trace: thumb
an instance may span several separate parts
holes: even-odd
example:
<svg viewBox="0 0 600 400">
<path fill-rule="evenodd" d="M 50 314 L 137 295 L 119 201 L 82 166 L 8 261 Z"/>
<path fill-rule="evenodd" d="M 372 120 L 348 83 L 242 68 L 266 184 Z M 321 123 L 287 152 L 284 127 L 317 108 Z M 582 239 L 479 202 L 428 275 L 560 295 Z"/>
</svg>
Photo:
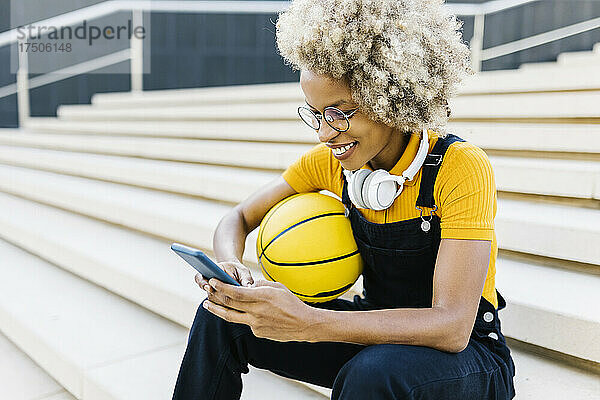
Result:
<svg viewBox="0 0 600 400">
<path fill-rule="evenodd" d="M 245 269 L 240 270 L 238 268 L 238 272 L 240 276 L 240 282 L 242 286 L 249 286 L 253 285 L 254 281 L 249 270 Z"/>
</svg>

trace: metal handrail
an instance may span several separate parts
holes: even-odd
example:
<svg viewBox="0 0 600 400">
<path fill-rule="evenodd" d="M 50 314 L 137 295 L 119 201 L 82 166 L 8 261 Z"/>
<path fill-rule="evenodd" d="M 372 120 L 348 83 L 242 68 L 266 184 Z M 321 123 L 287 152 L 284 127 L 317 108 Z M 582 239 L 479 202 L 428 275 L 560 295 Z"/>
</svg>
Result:
<svg viewBox="0 0 600 400">
<path fill-rule="evenodd" d="M 600 28 L 600 17 L 592 19 L 543 33 L 532 36 L 501 45 L 482 50 L 482 60 L 487 60 L 495 58 L 541 45 L 565 38 L 571 36 L 588 31 L 593 29 Z"/>
<path fill-rule="evenodd" d="M 131 11 L 137 27 L 142 24 L 142 12 L 213 13 L 266 13 L 271 14 L 283 11 L 289 7 L 289 1 L 223 1 L 189 0 L 185 1 L 151 0 L 138 1 L 126 0 L 110 0 L 36 22 L 37 25 L 68 26 L 73 25 L 85 20 L 89 20 L 124 11 Z M 600 27 L 600 17 L 590 20 L 483 50 L 485 16 L 527 4 L 544 0 L 492 0 L 484 3 L 472 4 L 463 4 L 457 3 L 445 4 L 453 14 L 474 17 L 474 32 L 470 44 L 473 67 L 476 71 L 480 71 L 482 62 L 491 59 L 537 46 Z M 25 126 L 29 115 L 29 88 L 40 86 L 130 59 L 131 90 L 142 91 L 143 61 L 142 42 L 133 35 L 131 39 L 130 49 L 120 51 L 29 79 L 27 68 L 27 54 L 21 54 L 19 58 L 19 67 L 17 73 L 17 82 L 0 88 L 0 98 L 16 93 L 21 124 Z M 20 39 L 16 28 L 0 34 L 0 47 L 26 39 Z"/>
</svg>

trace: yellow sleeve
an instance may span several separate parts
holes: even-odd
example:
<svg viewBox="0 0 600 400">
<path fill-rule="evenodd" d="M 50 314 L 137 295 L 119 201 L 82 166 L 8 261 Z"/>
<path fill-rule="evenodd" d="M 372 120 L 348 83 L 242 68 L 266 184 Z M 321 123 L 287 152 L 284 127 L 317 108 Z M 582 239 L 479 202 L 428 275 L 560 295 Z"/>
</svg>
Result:
<svg viewBox="0 0 600 400">
<path fill-rule="evenodd" d="M 287 168 L 282 174 L 287 183 L 298 193 L 324 190 L 331 190 L 332 182 L 332 170 L 334 170 L 330 150 L 323 144 L 318 144 L 304 154 Z"/>
<path fill-rule="evenodd" d="M 439 208 L 439 213 L 441 220 L 441 237 L 455 239 L 494 240 L 494 220 L 497 208 L 496 188 L 493 170 L 485 151 L 467 142 L 456 142 L 448 148 L 437 178 L 434 197 Z"/>
</svg>

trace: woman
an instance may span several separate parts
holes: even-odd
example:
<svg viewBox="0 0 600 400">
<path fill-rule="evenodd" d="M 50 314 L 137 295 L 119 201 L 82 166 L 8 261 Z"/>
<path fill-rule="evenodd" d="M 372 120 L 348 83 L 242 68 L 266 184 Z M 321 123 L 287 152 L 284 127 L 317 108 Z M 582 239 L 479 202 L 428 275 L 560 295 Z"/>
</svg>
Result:
<svg viewBox="0 0 600 400">
<path fill-rule="evenodd" d="M 196 314 L 174 393 L 174 399 L 239 399 L 242 387 L 241 373 L 248 373 L 248 364 L 294 379 L 332 388 L 332 399 L 513 399 L 514 364 L 500 328 L 498 313 L 506 304 L 494 285 L 497 248 L 493 222 L 497 207 L 493 172 L 484 151 L 443 130 L 448 118 L 447 101 L 455 92 L 458 84 L 470 72 L 468 50 L 461 39 L 460 22 L 442 9 L 442 0 L 295 0 L 277 21 L 277 43 L 284 60 L 300 73 L 306 105 L 298 109 L 301 119 L 317 132 L 320 143 L 295 162 L 280 177 L 235 207 L 219 224 L 214 235 L 214 250 L 220 266 L 243 285 L 236 287 L 197 275 L 195 280 L 208 294 Z M 253 280 L 248 268 L 241 263 L 245 239 L 272 206 L 292 194 L 323 189 L 336 193 L 345 204 L 359 250 L 365 262 L 363 297 L 356 295 L 353 301 L 339 299 L 312 305 L 302 302 L 280 283 Z M 378 196 L 378 188 L 369 170 L 384 178 L 378 185 L 388 185 L 388 198 Z"/>
</svg>

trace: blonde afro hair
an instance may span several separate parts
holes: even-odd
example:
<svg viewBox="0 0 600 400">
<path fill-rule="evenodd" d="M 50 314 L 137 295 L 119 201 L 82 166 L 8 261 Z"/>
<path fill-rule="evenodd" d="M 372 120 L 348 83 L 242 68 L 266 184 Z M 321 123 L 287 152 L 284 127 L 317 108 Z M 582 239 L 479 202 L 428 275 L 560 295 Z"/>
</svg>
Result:
<svg viewBox="0 0 600 400">
<path fill-rule="evenodd" d="M 353 99 L 367 116 L 373 120 L 404 131 L 420 130 L 426 127 L 442 132 L 449 116 L 448 99 L 456 94 L 459 84 L 465 76 L 472 74 L 469 49 L 462 39 L 462 22 L 443 7 L 443 0 L 293 0 L 287 10 L 279 14 L 276 24 L 277 45 L 286 65 L 290 65 L 293 70 L 307 70 L 347 82 L 351 90 Z"/>
</svg>

